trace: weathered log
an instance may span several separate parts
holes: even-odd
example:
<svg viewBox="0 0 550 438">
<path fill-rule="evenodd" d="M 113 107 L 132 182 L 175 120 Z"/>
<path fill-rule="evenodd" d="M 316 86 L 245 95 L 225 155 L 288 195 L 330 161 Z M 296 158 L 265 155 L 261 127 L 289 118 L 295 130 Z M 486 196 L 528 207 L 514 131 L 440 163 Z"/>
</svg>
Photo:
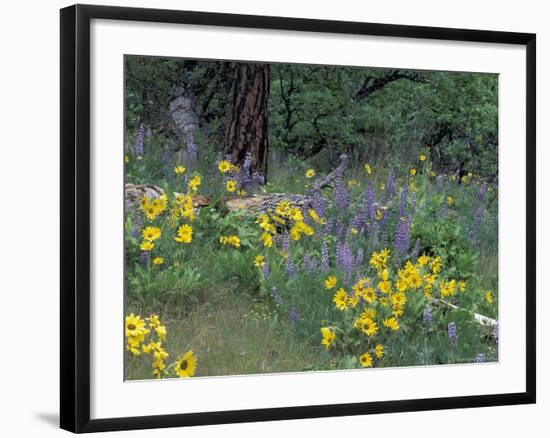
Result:
<svg viewBox="0 0 550 438">
<path fill-rule="evenodd" d="M 494 319 L 488 317 L 477 313 L 473 313 L 473 318 L 480 326 L 492 328 L 498 325 L 498 321 Z M 459 307 L 451 303 L 441 299 L 432 298 L 431 302 L 438 307 L 455 310 L 464 310 Z M 494 337 L 496 335 L 493 333 L 491 333 L 491 337 Z"/>
<path fill-rule="evenodd" d="M 312 191 L 317 191 L 321 190 L 331 184 L 333 180 L 335 180 L 338 175 L 342 176 L 347 167 L 348 163 L 348 157 L 344 153 L 340 157 L 340 163 L 334 170 L 318 181 L 312 185 Z"/>
<path fill-rule="evenodd" d="M 304 209 L 311 207 L 312 199 L 310 195 L 278 193 L 270 193 L 262 195 L 255 195 L 244 197 L 228 197 L 221 200 L 221 206 L 230 211 L 246 210 L 256 212 L 266 212 L 275 208 L 276 204 L 283 200 L 287 200 L 292 206 L 298 207 Z M 128 183 L 125 186 L 125 197 L 127 209 L 136 208 L 144 196 L 154 199 L 159 197 L 164 194 L 164 190 L 160 187 L 152 184 L 145 184 L 139 185 Z M 312 185 L 310 193 L 314 193 L 323 189 L 330 185 L 338 176 L 343 174 L 348 164 L 348 157 L 343 154 L 340 157 L 340 164 L 331 172 Z M 210 198 L 200 195 L 193 195 L 193 204 L 195 208 L 205 207 L 210 205 Z"/>
<path fill-rule="evenodd" d="M 283 200 L 287 200 L 291 205 L 302 208 L 309 208 L 311 204 L 311 199 L 308 195 L 276 193 L 248 196 L 246 197 L 229 197 L 221 199 L 219 207 L 224 208 L 229 211 L 236 211 L 243 210 L 261 213 L 275 208 L 276 204 Z M 125 196 L 127 209 L 137 208 L 141 200 L 144 196 L 154 199 L 163 195 L 164 191 L 161 187 L 150 184 L 138 185 L 128 183 L 125 187 Z M 192 195 L 192 201 L 194 208 L 201 208 L 211 205 L 211 199 L 205 196 L 199 195 Z"/>
</svg>

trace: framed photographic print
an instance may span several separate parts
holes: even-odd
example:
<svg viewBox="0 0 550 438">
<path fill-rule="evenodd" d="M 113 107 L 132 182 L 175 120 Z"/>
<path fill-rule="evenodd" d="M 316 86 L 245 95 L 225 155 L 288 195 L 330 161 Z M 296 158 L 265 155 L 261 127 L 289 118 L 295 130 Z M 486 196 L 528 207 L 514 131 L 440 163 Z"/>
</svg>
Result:
<svg viewBox="0 0 550 438">
<path fill-rule="evenodd" d="M 85 432 L 535 403 L 535 34 L 163 10 L 75 5 L 61 12 L 61 427 L 74 432 Z"/>
</svg>

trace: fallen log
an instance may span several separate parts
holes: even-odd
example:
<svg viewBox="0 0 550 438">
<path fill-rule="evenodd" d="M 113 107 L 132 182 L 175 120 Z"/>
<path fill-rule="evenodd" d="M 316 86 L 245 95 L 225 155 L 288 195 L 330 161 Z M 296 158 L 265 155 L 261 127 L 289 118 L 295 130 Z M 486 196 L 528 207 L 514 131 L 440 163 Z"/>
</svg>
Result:
<svg viewBox="0 0 550 438">
<path fill-rule="evenodd" d="M 274 209 L 277 203 L 283 200 L 287 200 L 292 206 L 298 207 L 304 209 L 311 207 L 312 199 L 313 194 L 331 185 L 337 178 L 342 176 L 348 164 L 348 157 L 344 154 L 340 156 L 340 162 L 337 168 L 313 184 L 310 191 L 311 195 L 276 193 L 271 193 L 260 195 L 256 195 L 241 197 L 227 197 L 221 200 L 219 207 L 224 208 L 229 211 L 234 211 L 243 210 L 261 213 Z M 144 196 L 155 199 L 163 195 L 164 191 L 161 187 L 151 184 L 137 184 L 127 183 L 125 186 L 125 200 L 127 209 L 133 209 L 138 207 L 141 200 Z M 211 199 L 205 196 L 199 195 L 192 195 L 193 207 L 198 208 L 209 206 Z"/>
</svg>

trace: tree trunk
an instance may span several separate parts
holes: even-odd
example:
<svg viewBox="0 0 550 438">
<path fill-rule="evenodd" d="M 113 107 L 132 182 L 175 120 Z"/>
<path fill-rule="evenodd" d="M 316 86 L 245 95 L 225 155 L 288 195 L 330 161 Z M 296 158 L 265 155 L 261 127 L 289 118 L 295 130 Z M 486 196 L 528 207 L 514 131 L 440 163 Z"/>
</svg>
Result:
<svg viewBox="0 0 550 438">
<path fill-rule="evenodd" d="M 231 109 L 230 122 L 228 126 L 226 153 L 231 156 L 232 162 L 240 165 L 244 163 L 246 156 L 249 152 L 251 157 L 250 174 L 256 172 L 265 177 L 267 173 L 268 143 L 267 114 L 270 77 L 270 68 L 268 64 L 238 63 L 234 65 L 231 92 Z"/>
</svg>

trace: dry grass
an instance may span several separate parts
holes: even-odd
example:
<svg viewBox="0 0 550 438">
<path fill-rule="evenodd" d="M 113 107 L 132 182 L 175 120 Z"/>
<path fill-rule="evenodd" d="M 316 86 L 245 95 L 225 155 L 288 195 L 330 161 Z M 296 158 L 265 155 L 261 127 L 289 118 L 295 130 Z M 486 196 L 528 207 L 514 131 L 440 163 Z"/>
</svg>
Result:
<svg viewBox="0 0 550 438">
<path fill-rule="evenodd" d="M 241 296 L 233 296 L 217 291 L 216 296 L 210 296 L 206 302 L 198 305 L 184 316 L 159 315 L 168 330 L 166 348 L 170 355 L 167 364 L 171 363 L 179 354 L 191 349 L 196 353 L 198 360 L 197 376 L 213 376 L 300 371 L 325 359 L 320 345 L 306 345 L 296 342 L 294 334 L 286 322 L 277 320 L 275 313 L 263 313 L 251 300 Z M 142 356 L 129 360 L 127 367 L 127 378 L 131 380 L 152 378 L 149 359 Z"/>
</svg>

